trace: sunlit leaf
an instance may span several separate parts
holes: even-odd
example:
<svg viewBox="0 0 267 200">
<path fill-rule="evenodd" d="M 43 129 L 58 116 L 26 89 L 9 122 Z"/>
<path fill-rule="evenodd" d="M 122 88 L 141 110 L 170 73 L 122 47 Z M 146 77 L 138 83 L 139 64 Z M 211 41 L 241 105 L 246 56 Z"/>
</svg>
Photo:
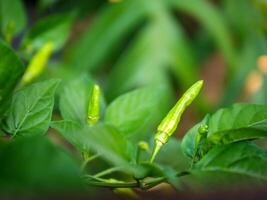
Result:
<svg viewBox="0 0 267 200">
<path fill-rule="evenodd" d="M 164 87 L 156 86 L 148 86 L 130 92 L 120 96 L 111 103 L 108 107 L 106 111 L 105 118 L 105 122 L 113 125 L 120 129 L 122 133 L 130 137 L 135 138 L 139 140 L 150 138 L 153 132 L 160 121 L 164 116 L 168 110 L 169 106 L 168 102 L 170 99 L 170 94 L 168 88 Z"/>
</svg>

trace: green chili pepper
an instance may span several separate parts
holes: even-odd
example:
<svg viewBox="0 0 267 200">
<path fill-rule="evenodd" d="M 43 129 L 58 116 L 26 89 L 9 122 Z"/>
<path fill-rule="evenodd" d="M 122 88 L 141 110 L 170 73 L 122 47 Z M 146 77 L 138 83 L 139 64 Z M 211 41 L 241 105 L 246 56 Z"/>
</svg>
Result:
<svg viewBox="0 0 267 200">
<path fill-rule="evenodd" d="M 52 42 L 48 42 L 44 44 L 44 45 L 33 57 L 29 64 L 23 77 L 22 78 L 21 84 L 24 85 L 30 82 L 35 78 L 40 75 L 43 71 L 48 61 L 48 60 L 52 53 L 54 48 L 54 44 Z"/>
<path fill-rule="evenodd" d="M 93 125 L 97 123 L 100 117 L 100 95 L 101 93 L 100 88 L 96 83 L 93 87 L 93 88 L 89 101 L 88 110 L 88 114 L 87 121 L 89 125 Z"/>
<path fill-rule="evenodd" d="M 180 121 L 180 119 L 182 115 L 185 110 L 192 102 L 197 96 L 202 88 L 203 82 L 204 81 L 200 80 L 190 87 L 183 95 L 175 105 L 169 112 L 165 118 L 162 121 L 158 127 L 155 135 L 154 142 L 155 142 L 153 151 L 150 162 L 153 162 L 156 156 L 162 145 L 166 144 L 168 141 L 171 135 L 173 134 L 177 127 Z"/>
</svg>

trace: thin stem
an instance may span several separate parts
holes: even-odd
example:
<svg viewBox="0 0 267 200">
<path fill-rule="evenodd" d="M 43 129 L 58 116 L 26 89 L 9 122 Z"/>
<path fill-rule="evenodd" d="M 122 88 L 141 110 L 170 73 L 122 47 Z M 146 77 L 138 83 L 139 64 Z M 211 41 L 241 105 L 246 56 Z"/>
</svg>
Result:
<svg viewBox="0 0 267 200">
<path fill-rule="evenodd" d="M 114 167 L 110 168 L 106 170 L 100 172 L 94 175 L 93 177 L 97 177 L 95 178 L 101 177 L 114 172 L 117 171 L 118 171 L 122 168 L 120 167 Z"/>
<path fill-rule="evenodd" d="M 155 141 L 154 148 L 151 156 L 150 163 L 153 163 L 156 157 L 156 156 L 158 153 L 162 145 L 162 143 L 158 141 Z"/>
<path fill-rule="evenodd" d="M 151 180 L 145 181 L 144 180 L 141 184 L 141 188 L 145 190 L 149 189 L 165 181 L 166 181 L 166 177 L 158 177 Z M 182 172 L 178 173 L 177 172 L 176 177 L 181 177 L 187 175 L 191 174 L 190 173 L 186 171 Z"/>
<path fill-rule="evenodd" d="M 81 166 L 81 170 L 83 171 L 88 163 L 92 161 L 100 156 L 99 154 L 96 154 L 92 156 L 83 161 L 82 165 Z"/>
<path fill-rule="evenodd" d="M 116 183 L 105 182 L 93 181 L 88 181 L 87 184 L 91 186 L 103 187 L 114 188 L 135 188 L 139 187 L 138 183 L 136 182 L 132 182 Z"/>
</svg>

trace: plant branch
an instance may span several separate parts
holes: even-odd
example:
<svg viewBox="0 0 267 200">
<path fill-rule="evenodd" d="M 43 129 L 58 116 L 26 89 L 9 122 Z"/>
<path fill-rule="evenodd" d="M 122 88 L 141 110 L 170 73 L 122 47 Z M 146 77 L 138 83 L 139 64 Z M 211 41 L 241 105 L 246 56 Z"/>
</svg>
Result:
<svg viewBox="0 0 267 200">
<path fill-rule="evenodd" d="M 154 178 L 147 180 L 144 179 L 139 181 L 140 182 L 134 181 L 126 182 L 113 179 L 104 179 L 88 175 L 84 176 L 89 179 L 86 183 L 89 185 L 99 187 L 118 188 L 139 188 L 145 190 L 149 189 L 161 183 L 166 181 L 166 177 L 160 177 Z M 191 174 L 187 171 L 182 172 L 176 174 L 177 177 L 180 177 Z"/>
</svg>

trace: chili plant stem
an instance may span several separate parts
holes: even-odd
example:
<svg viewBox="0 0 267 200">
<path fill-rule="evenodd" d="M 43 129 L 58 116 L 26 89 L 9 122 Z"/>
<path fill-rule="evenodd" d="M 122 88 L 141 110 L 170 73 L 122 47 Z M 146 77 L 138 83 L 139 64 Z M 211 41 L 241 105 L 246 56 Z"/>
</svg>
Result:
<svg viewBox="0 0 267 200">
<path fill-rule="evenodd" d="M 87 183 L 92 186 L 104 187 L 111 188 L 137 188 L 139 186 L 138 182 L 133 182 L 117 183 L 110 183 L 106 182 L 92 181 L 88 181 Z"/>
<path fill-rule="evenodd" d="M 140 180 L 138 183 L 137 181 L 125 182 L 117 180 L 119 182 L 109 182 L 111 181 L 107 179 L 103 179 L 88 175 L 84 176 L 92 180 L 87 180 L 87 184 L 93 186 L 101 187 L 116 188 L 139 188 L 145 190 L 149 189 L 165 181 L 166 181 L 166 177 L 161 177 L 153 178 L 149 180 Z M 190 173 L 186 171 L 178 173 L 177 173 L 176 177 L 181 177 L 187 175 L 191 174 Z"/>
<path fill-rule="evenodd" d="M 94 177 L 98 177 L 96 178 L 104 176 L 108 174 L 112 173 L 116 171 L 118 171 L 122 168 L 118 167 L 114 167 L 110 168 L 106 170 L 100 172 L 94 175 Z"/>
</svg>

